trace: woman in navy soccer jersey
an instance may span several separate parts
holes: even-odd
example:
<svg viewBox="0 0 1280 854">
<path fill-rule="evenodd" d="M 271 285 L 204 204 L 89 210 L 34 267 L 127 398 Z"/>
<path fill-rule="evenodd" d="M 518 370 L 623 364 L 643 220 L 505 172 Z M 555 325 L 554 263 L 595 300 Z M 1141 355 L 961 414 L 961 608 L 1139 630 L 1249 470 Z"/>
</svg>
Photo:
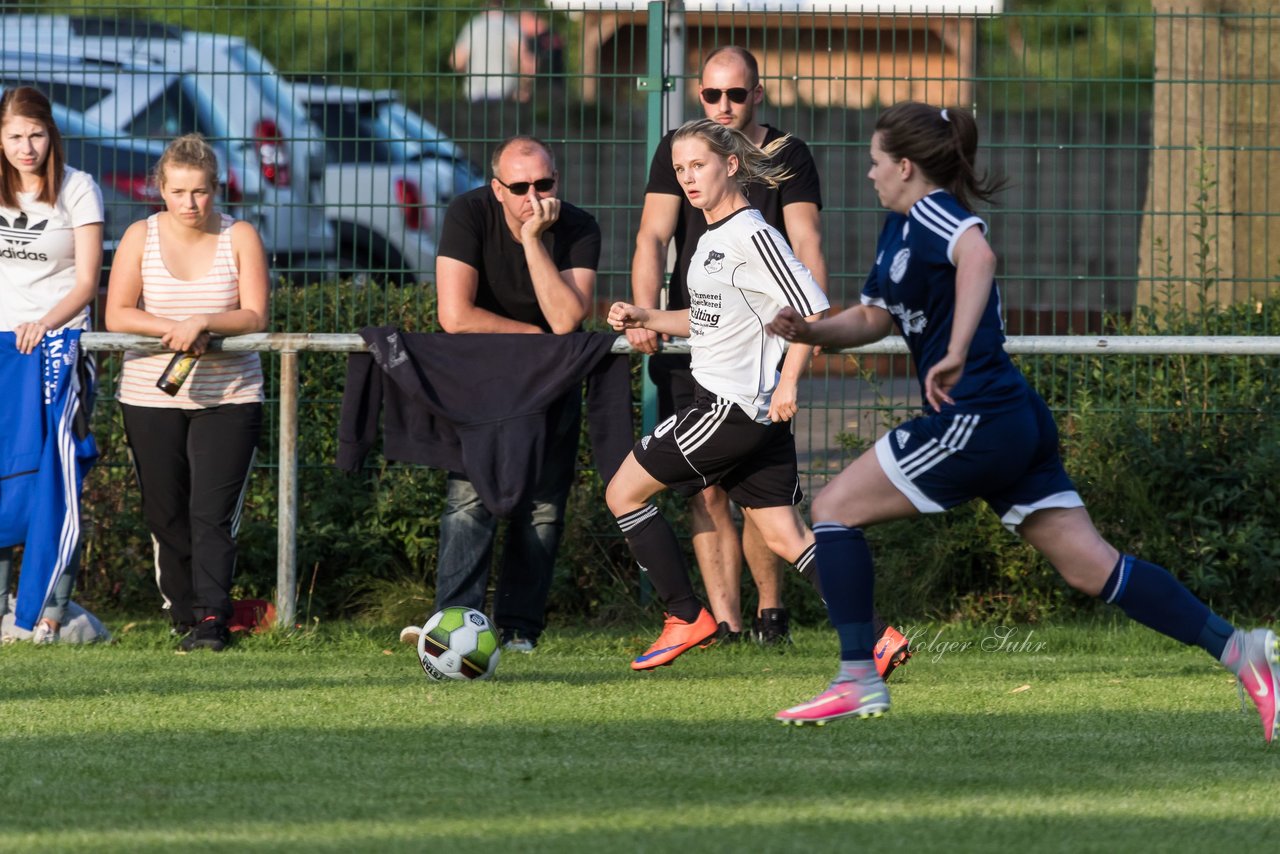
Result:
<svg viewBox="0 0 1280 854">
<path fill-rule="evenodd" d="M 874 582 L 872 559 L 861 529 L 867 525 L 943 510 L 974 498 L 984 499 L 1009 527 L 1041 552 L 1072 587 L 1118 605 L 1132 618 L 1183 643 L 1200 645 L 1237 676 L 1261 714 L 1265 738 L 1270 742 L 1278 715 L 1274 692 L 1280 687 L 1280 654 L 1275 633 L 1266 629 L 1238 630 L 1212 612 L 1164 569 L 1120 552 L 1097 533 L 1059 458 L 1057 429 L 1048 408 L 1004 352 L 998 294 L 993 277 L 997 260 L 985 238 L 986 224 L 970 211 L 974 200 L 989 200 L 998 186 L 975 175 L 977 127 L 969 113 L 906 102 L 883 112 L 872 135 L 870 178 L 882 204 L 890 210 L 879 239 L 874 267 L 864 286 L 861 305 L 816 323 L 785 307 L 769 325 L 769 332 L 792 342 L 838 348 L 869 344 L 897 329 L 908 343 L 927 405 L 924 414 L 892 430 L 823 489 L 812 503 L 817 563 L 831 621 L 842 645 L 840 671 L 829 687 L 812 700 L 776 714 L 787 723 L 820 723 L 843 716 L 877 716 L 889 708 L 889 694 L 872 661 L 871 613 Z"/>
<path fill-rule="evenodd" d="M 647 309 L 620 302 L 611 307 L 608 320 L 614 329 L 642 328 L 691 340 L 691 370 L 698 385 L 694 403 L 659 425 L 636 445 L 609 484 L 606 499 L 638 563 L 649 576 L 668 613 L 662 634 L 631 666 L 638 671 L 668 664 L 688 649 L 711 644 L 718 623 L 695 597 L 675 534 L 649 499 L 667 487 L 688 496 L 718 482 L 757 524 L 770 548 L 803 572 L 812 570 L 812 536 L 794 506 L 800 499 L 794 440 L 788 422 L 797 412 L 797 382 L 810 357 L 811 347 L 792 347 L 778 372 L 784 344 L 765 332 L 764 324 L 783 306 L 793 306 L 798 316 L 816 319 L 828 306 L 826 296 L 780 235 L 748 202 L 742 187 L 749 181 L 777 182 L 786 178 L 784 168 L 769 161 L 786 137 L 760 149 L 738 131 L 705 119 L 684 124 L 673 137 L 673 165 L 685 195 L 707 216 L 708 230 L 700 239 L 688 274 L 690 308 L 674 311 Z"/>
</svg>

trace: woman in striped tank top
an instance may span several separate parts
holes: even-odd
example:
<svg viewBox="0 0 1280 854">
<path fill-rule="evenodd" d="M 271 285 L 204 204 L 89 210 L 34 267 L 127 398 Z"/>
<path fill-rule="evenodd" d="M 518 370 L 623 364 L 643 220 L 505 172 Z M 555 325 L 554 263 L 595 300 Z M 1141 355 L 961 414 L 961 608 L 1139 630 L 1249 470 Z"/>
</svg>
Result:
<svg viewBox="0 0 1280 854">
<path fill-rule="evenodd" d="M 199 355 L 190 375 L 173 396 L 156 386 L 173 353 L 126 352 L 117 395 L 142 495 L 143 514 L 153 536 L 159 587 L 182 648 L 222 650 L 230 639 L 226 625 L 232 613 L 230 591 L 236 556 L 235 534 L 262 424 L 263 379 L 258 354 L 209 351 L 210 337 L 257 333 L 266 328 L 269 290 L 266 256 L 260 236 L 252 225 L 220 213 L 215 206 L 218 167 L 214 151 L 200 135 L 191 134 L 172 141 L 156 166 L 155 179 L 166 209 L 130 227 L 118 246 L 111 273 L 105 316 L 108 330 L 157 337 L 168 350 Z"/>
</svg>

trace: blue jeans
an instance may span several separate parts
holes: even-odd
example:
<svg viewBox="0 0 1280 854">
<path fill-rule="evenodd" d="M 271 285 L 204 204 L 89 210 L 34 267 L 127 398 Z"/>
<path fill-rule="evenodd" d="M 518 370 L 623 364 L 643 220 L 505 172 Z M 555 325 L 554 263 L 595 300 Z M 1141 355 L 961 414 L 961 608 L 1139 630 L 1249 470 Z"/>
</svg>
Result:
<svg viewBox="0 0 1280 854">
<path fill-rule="evenodd" d="M 496 589 L 493 616 L 497 626 L 536 640 L 545 626 L 545 609 L 553 577 L 556 555 L 563 530 L 565 508 L 575 473 L 579 433 L 580 392 L 574 391 L 548 415 L 551 429 L 541 477 L 528 497 L 509 517 Z M 441 517 L 437 575 L 436 609 L 457 605 L 484 611 L 498 519 L 484 507 L 472 483 L 461 474 L 450 473 L 447 483 L 446 505 Z"/>
<path fill-rule="evenodd" d="M 78 543 L 69 562 L 54 589 L 41 614 L 40 619 L 50 619 L 60 624 L 64 622 L 66 605 L 70 600 L 76 578 L 80 567 L 81 548 Z M 8 613 L 10 606 L 10 586 L 12 574 L 13 547 L 0 548 L 0 616 Z"/>
</svg>

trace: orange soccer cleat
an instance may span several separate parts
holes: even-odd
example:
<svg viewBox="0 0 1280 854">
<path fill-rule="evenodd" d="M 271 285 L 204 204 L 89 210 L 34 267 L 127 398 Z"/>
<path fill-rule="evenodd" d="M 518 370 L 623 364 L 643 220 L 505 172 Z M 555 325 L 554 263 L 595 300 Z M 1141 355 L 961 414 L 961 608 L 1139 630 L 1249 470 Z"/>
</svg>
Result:
<svg viewBox="0 0 1280 854">
<path fill-rule="evenodd" d="M 662 633 L 646 652 L 631 662 L 632 670 L 647 670 L 670 664 L 679 656 L 695 646 L 705 648 L 715 642 L 718 626 L 711 614 L 704 607 L 693 622 L 687 622 L 673 615 L 667 615 Z"/>
<path fill-rule="evenodd" d="M 891 626 L 887 626 L 874 646 L 873 657 L 878 672 L 882 679 L 887 680 L 892 672 L 908 661 L 911 656 L 908 639 L 902 634 Z"/>
</svg>

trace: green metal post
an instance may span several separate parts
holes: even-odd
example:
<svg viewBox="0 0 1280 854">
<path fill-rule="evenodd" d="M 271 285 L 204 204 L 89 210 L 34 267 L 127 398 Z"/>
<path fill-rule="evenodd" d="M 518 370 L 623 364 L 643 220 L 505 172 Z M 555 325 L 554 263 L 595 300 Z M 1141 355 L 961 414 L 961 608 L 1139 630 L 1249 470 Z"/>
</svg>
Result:
<svg viewBox="0 0 1280 854">
<path fill-rule="evenodd" d="M 666 75 L 664 48 L 666 44 L 666 32 L 665 3 L 655 0 L 648 4 L 647 33 L 647 59 L 645 76 L 637 79 L 637 88 L 646 93 L 646 164 L 651 163 L 665 130 L 663 107 L 669 80 Z M 642 360 L 642 432 L 647 434 L 655 427 L 657 419 L 657 393 L 648 371 L 650 357 L 646 355 Z M 639 593 L 641 603 L 648 603 L 654 594 L 647 575 L 642 572 Z"/>
<path fill-rule="evenodd" d="M 648 4 L 647 35 L 647 54 L 646 75 L 637 80 L 637 88 L 646 93 L 647 114 L 646 119 L 646 163 L 651 162 L 665 130 L 663 111 L 664 96 L 670 82 L 665 73 L 664 49 L 666 41 L 665 1 L 655 0 Z M 644 356 L 642 368 L 642 431 L 647 434 L 656 425 L 657 411 L 657 391 L 649 377 L 648 368 L 649 356 Z"/>
</svg>

